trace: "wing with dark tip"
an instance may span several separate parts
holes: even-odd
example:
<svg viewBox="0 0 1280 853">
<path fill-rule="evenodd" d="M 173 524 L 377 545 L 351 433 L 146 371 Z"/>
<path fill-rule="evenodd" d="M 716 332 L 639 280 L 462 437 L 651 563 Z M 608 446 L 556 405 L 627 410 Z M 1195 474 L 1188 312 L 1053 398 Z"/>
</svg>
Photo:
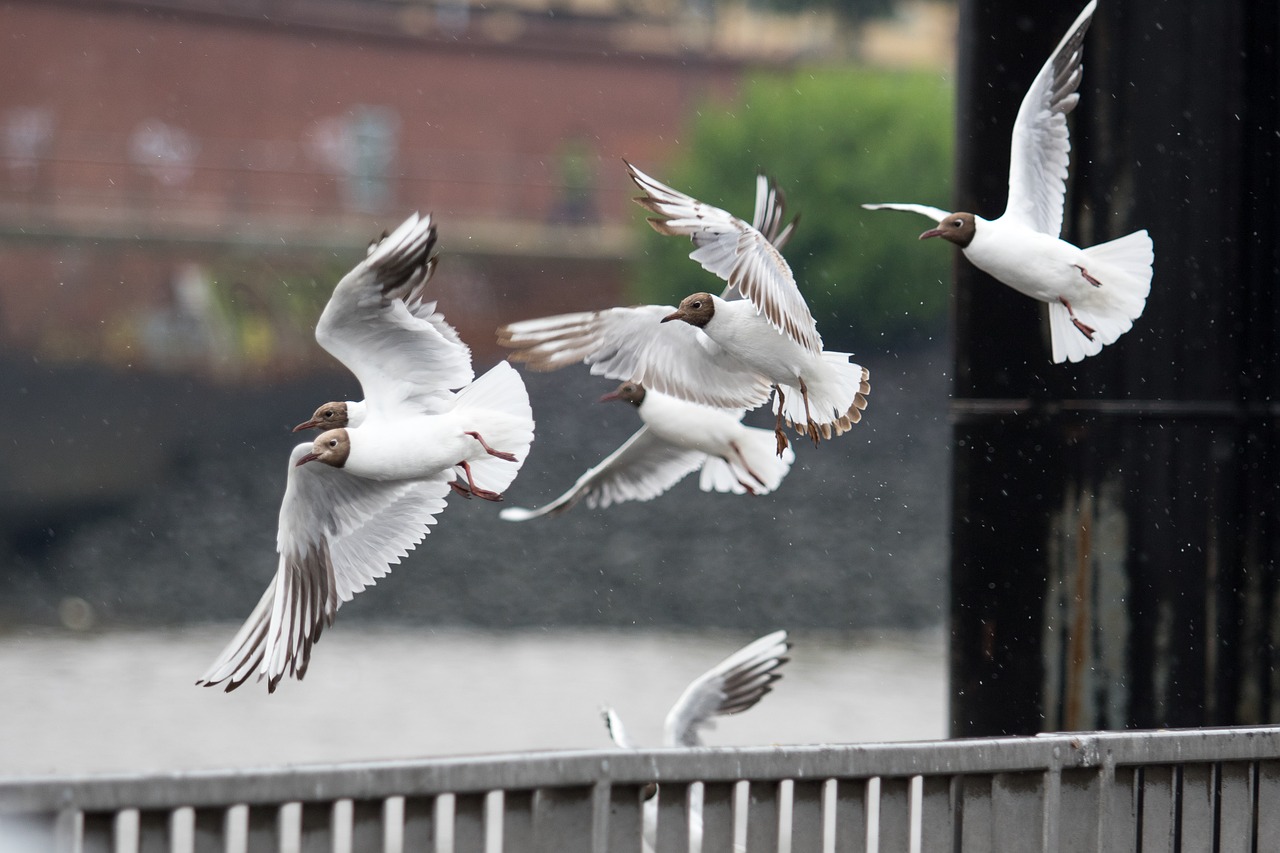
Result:
<svg viewBox="0 0 1280 853">
<path fill-rule="evenodd" d="M 650 500 L 664 493 L 702 465 L 708 456 L 700 451 L 678 447 L 658 438 L 645 425 L 604 460 L 580 476 L 572 487 L 554 500 L 537 509 L 514 507 L 505 508 L 499 514 L 503 520 L 520 521 L 562 515 L 583 500 L 592 508 L 604 508 L 616 503 Z"/>
<path fill-rule="evenodd" d="M 338 283 L 316 326 L 316 338 L 322 347 L 344 364 L 359 380 L 370 412 L 385 416 L 407 409 L 415 413 L 440 411 L 450 389 L 462 388 L 474 378 L 469 350 L 423 295 L 424 288 L 435 268 L 436 229 L 430 218 L 414 214 L 372 248 L 366 258 Z"/>
<path fill-rule="evenodd" d="M 772 689 L 772 684 L 782 676 L 777 670 L 790 659 L 786 655 L 790 647 L 786 631 L 778 631 L 762 637 L 730 656 L 689 685 L 667 715 L 664 727 L 664 746 L 701 746 L 700 729 L 708 725 L 714 716 L 737 713 L 751 708 Z"/>
<path fill-rule="evenodd" d="M 379 481 L 357 477 L 319 462 L 296 466 L 296 462 L 313 447 L 302 443 L 291 452 L 288 481 L 281 509 L 277 546 L 279 556 L 277 574 L 248 620 L 197 684 L 235 689 L 251 676 L 266 678 L 271 692 L 285 676 L 304 677 L 313 645 L 334 619 L 340 605 L 384 575 L 425 537 L 444 505 L 451 476 L 447 471 L 432 479 L 408 481 Z"/>
<path fill-rule="evenodd" d="M 1096 7 L 1096 0 L 1091 0 L 1077 18 L 1034 80 L 1021 105 L 1012 131 L 1008 205 L 1004 216 L 1055 237 L 1060 236 L 1069 163 L 1070 141 L 1066 117 L 1075 107 L 1079 99 L 1078 88 L 1082 78 L 1083 41 Z"/>
<path fill-rule="evenodd" d="M 690 237 L 696 248 L 689 257 L 739 291 L 778 330 L 814 354 L 821 353 L 822 342 L 809 309 L 797 286 L 791 269 L 774 244 L 756 228 L 723 210 L 704 203 L 661 183 L 627 163 L 630 178 L 647 194 L 634 201 L 657 215 L 648 221 L 660 234 Z"/>
</svg>

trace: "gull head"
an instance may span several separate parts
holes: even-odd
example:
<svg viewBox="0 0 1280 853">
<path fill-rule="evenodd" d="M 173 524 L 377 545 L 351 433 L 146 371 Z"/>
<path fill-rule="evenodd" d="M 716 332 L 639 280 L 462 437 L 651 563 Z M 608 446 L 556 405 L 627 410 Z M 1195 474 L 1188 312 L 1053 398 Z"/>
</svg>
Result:
<svg viewBox="0 0 1280 853">
<path fill-rule="evenodd" d="M 918 238 L 922 240 L 933 237 L 940 237 L 962 248 L 966 247 L 972 242 L 976 229 L 976 222 L 973 214 L 965 212 L 956 212 L 949 215 L 940 220 L 937 227 L 923 232 Z"/>
<path fill-rule="evenodd" d="M 336 429 L 348 426 L 349 422 L 349 416 L 347 402 L 328 402 L 317 408 L 310 419 L 294 427 L 292 431 L 297 432 L 314 428 L 319 428 L 327 430 Z"/>
<path fill-rule="evenodd" d="M 682 300 L 676 311 L 664 317 L 661 322 L 665 322 L 673 320 L 681 320 L 696 327 L 705 327 L 709 322 L 714 314 L 714 307 L 712 295 L 706 292 L 699 292 L 691 295 Z"/>
<path fill-rule="evenodd" d="M 598 402 L 605 402 L 619 400 L 627 402 L 639 407 L 645 398 L 646 390 L 642 384 L 631 382 L 623 382 L 613 391 L 602 396 Z"/>
<path fill-rule="evenodd" d="M 343 468 L 350 454 L 350 439 L 348 431 L 344 428 L 340 428 L 327 431 L 318 436 L 314 442 L 311 451 L 299 458 L 295 465 L 300 466 L 309 462 L 318 461 L 336 468 Z"/>
</svg>

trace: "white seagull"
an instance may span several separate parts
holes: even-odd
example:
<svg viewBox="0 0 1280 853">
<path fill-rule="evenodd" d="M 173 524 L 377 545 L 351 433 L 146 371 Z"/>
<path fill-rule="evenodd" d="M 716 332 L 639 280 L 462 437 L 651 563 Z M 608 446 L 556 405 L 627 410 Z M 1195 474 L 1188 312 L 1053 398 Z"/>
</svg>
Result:
<svg viewBox="0 0 1280 853">
<path fill-rule="evenodd" d="M 763 494 L 776 490 L 794 462 L 794 454 L 789 447 L 781 458 L 775 455 L 775 440 L 771 431 L 750 427 L 740 423 L 745 411 L 720 409 L 689 402 L 649 390 L 635 383 L 624 382 L 614 391 L 601 397 L 601 402 L 619 400 L 634 405 L 644 425 L 606 459 L 583 474 L 567 492 L 538 509 L 511 507 L 501 510 L 500 517 L 509 521 L 522 521 L 563 514 L 584 499 L 590 508 L 602 508 L 630 500 L 647 501 L 664 493 L 690 473 L 701 470 L 699 485 L 702 491 Z"/>
<path fill-rule="evenodd" d="M 678 307 L 651 305 L 569 314 L 514 323 L 498 330 L 498 342 L 518 351 L 510 357 L 538 370 L 554 370 L 579 360 L 591 366 L 592 373 L 639 384 L 653 391 L 720 408 L 754 408 L 774 396 L 778 456 L 786 448 L 783 420 L 815 441 L 842 433 L 860 420 L 870 388 L 868 370 L 850 361 L 849 354 L 824 351 L 815 323 L 785 260 L 761 229 L 666 186 L 627 164 L 632 179 L 648 194 L 635 200 L 658 216 L 649 220 L 659 233 L 689 236 L 697 248 L 689 256 L 728 282 L 727 296 L 739 291 L 744 299 L 729 299 L 703 292 L 686 297 Z"/>
<path fill-rule="evenodd" d="M 689 684 L 667 714 L 664 726 L 663 747 L 698 747 L 703 745 L 700 734 L 702 728 L 714 728 L 713 717 L 738 713 L 750 709 L 772 690 L 773 683 L 782 677 L 778 669 L 790 659 L 786 655 L 791 647 L 785 630 L 779 630 L 756 640 L 734 653 Z M 655 850 L 657 823 L 657 800 L 652 797 L 659 789 L 655 786 L 646 795 L 642 832 L 645 851 Z M 702 830 L 702 790 L 699 785 L 690 791 L 689 815 L 690 831 L 696 845 L 690 849 L 700 849 Z M 611 707 L 601 709 L 604 722 L 615 745 L 624 749 L 634 749 L 619 717 Z"/>
<path fill-rule="evenodd" d="M 533 437 L 533 419 L 523 381 L 505 361 L 472 383 L 469 351 L 431 320 L 417 315 L 405 301 L 419 292 L 433 265 L 434 224 L 414 214 L 339 282 L 317 326 L 317 341 L 355 373 L 366 396 L 361 426 L 327 430 L 311 443 L 296 445 L 290 455 L 287 484 L 279 516 L 278 571 L 251 616 L 198 683 L 233 690 L 253 675 L 266 679 L 269 692 L 287 675 L 304 677 L 312 648 L 343 602 L 375 582 L 424 538 L 451 490 L 496 501 L 520 469 Z M 455 482 L 455 470 L 463 474 L 466 485 Z"/>
<path fill-rule="evenodd" d="M 1012 133 L 1008 202 L 1004 214 L 992 221 L 968 212 L 952 213 L 926 205 L 890 203 L 862 205 L 868 209 L 896 209 L 923 214 L 938 223 L 919 238 L 940 237 L 959 246 L 971 263 L 1016 290 L 1048 304 L 1054 363 L 1077 362 L 1098 352 L 1128 330 L 1143 311 L 1150 288 L 1154 255 L 1152 242 L 1145 229 L 1084 250 L 1060 238 L 1070 146 L 1066 116 L 1079 101 L 1078 87 L 1082 77 L 1082 44 L 1097 4 L 1095 0 L 1086 6 L 1034 80 L 1019 109 Z"/>
</svg>

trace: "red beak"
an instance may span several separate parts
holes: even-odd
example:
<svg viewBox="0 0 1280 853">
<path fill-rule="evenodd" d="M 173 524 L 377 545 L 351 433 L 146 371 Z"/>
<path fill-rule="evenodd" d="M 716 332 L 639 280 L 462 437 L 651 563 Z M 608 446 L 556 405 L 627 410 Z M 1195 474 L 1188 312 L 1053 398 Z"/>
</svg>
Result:
<svg viewBox="0 0 1280 853">
<path fill-rule="evenodd" d="M 295 463 L 295 468 L 309 462 L 317 460 L 319 457 L 315 452 L 306 454 Z"/>
<path fill-rule="evenodd" d="M 296 432 L 319 427 L 320 423 L 314 419 L 299 424 L 292 429 L 292 432 Z"/>
<path fill-rule="evenodd" d="M 662 318 L 660 322 L 664 323 L 670 321 L 683 319 L 683 316 L 680 310 L 678 310 Z"/>
<path fill-rule="evenodd" d="M 610 392 L 600 397 L 597 402 L 603 403 L 620 399 L 619 393 L 615 392 Z"/>
<path fill-rule="evenodd" d="M 940 228 L 935 228 L 926 231 L 919 235 L 919 239 L 921 240 L 929 238 L 942 236 L 943 232 Z"/>
</svg>

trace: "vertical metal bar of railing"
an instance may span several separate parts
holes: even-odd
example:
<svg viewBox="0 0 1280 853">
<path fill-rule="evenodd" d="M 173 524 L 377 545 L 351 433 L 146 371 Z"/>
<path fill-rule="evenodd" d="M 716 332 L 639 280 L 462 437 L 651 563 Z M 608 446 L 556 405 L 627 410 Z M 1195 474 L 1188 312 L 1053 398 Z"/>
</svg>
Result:
<svg viewBox="0 0 1280 853">
<path fill-rule="evenodd" d="M 823 780 L 798 780 L 793 783 L 792 794 L 790 844 L 791 853 L 824 853 L 824 828 L 823 809 L 826 784 Z"/>
<path fill-rule="evenodd" d="M 279 849 L 282 833 L 282 817 L 285 805 L 255 805 L 248 808 L 245 830 L 245 849 L 256 851 L 267 851 Z"/>
<path fill-rule="evenodd" d="M 457 794 L 455 801 L 453 824 L 453 853 L 484 853 L 486 840 L 485 811 L 486 793 Z"/>
<path fill-rule="evenodd" d="M 909 853 L 911 816 L 910 811 L 910 788 L 911 782 L 909 777 L 882 777 L 880 782 L 878 835 L 879 839 L 878 853 Z"/>
<path fill-rule="evenodd" d="M 1101 830 L 1099 849 L 1124 853 L 1138 853 L 1140 840 L 1139 829 L 1141 772 L 1135 767 L 1117 767 L 1109 757 L 1103 767 L 1104 772 L 1103 781 L 1106 804 L 1105 823 Z"/>
<path fill-rule="evenodd" d="M 193 853 L 225 853 L 229 834 L 230 807 L 202 807 L 194 810 L 193 819 Z"/>
<path fill-rule="evenodd" d="M 703 790 L 702 819 L 702 853 L 732 853 L 734 829 L 734 814 L 735 782 L 705 783 Z"/>
<path fill-rule="evenodd" d="M 1046 811 L 1053 813 L 1053 832 L 1048 834 L 1047 849 L 1057 853 L 1094 853 L 1107 848 L 1100 845 L 1100 841 L 1107 795 L 1104 791 L 1103 776 L 1096 768 L 1079 770 L 1062 770 L 1057 773 L 1057 791 L 1056 804 L 1049 798 Z"/>
<path fill-rule="evenodd" d="M 954 797 L 955 777 L 945 776 L 927 776 L 923 778 L 920 810 L 921 846 L 930 853 L 952 853 L 955 838 L 956 816 Z"/>
<path fill-rule="evenodd" d="M 748 795 L 746 844 L 749 851 L 776 851 L 779 832 L 779 811 L 778 782 L 769 780 L 749 781 Z"/>
<path fill-rule="evenodd" d="M 687 784 L 664 782 L 659 786 L 657 797 L 657 821 L 656 850 L 675 853 L 686 853 L 689 849 L 689 834 L 690 830 L 689 801 L 691 786 Z"/>
<path fill-rule="evenodd" d="M 1179 829 L 1179 846 L 1182 851 L 1215 850 L 1215 820 L 1217 812 L 1216 781 L 1216 767 L 1209 762 L 1184 765 L 1181 770 Z"/>
<path fill-rule="evenodd" d="M 533 804 L 534 792 L 527 790 L 506 790 L 503 794 L 502 821 L 502 850 L 506 853 L 520 853 L 532 849 L 533 833 Z M 609 826 L 613 825 L 613 815 Z"/>
<path fill-rule="evenodd" d="M 403 805 L 402 849 L 407 853 L 411 851 L 423 851 L 434 853 L 436 846 L 436 797 L 432 795 L 426 796 L 406 796 Z"/>
<path fill-rule="evenodd" d="M 1219 767 L 1218 788 L 1219 830 L 1215 848 L 1218 853 L 1252 853 L 1254 846 L 1253 826 L 1254 822 L 1254 765 L 1246 762 L 1227 762 Z"/>
<path fill-rule="evenodd" d="M 1141 850 L 1145 853 L 1176 853 L 1176 844 L 1178 795 L 1177 788 L 1176 767 L 1171 765 L 1147 766 L 1142 770 L 1141 795 Z"/>
<path fill-rule="evenodd" d="M 543 788 L 537 791 L 533 800 L 532 824 L 533 828 L 533 845 L 527 849 L 541 853 L 589 853 L 591 840 L 589 836 L 577 831 L 576 827 L 587 827 L 591 826 L 594 786 Z"/>
<path fill-rule="evenodd" d="M 137 828 L 138 853 L 170 853 L 175 841 L 174 825 L 177 817 L 177 810 L 147 810 L 139 813 Z"/>
<path fill-rule="evenodd" d="M 115 831 L 117 814 L 113 812 L 87 812 L 83 818 L 82 848 L 83 853 L 114 853 L 115 843 Z"/>
<path fill-rule="evenodd" d="M 1257 761 L 1255 771 L 1255 791 L 1254 810 L 1256 822 L 1256 836 L 1258 840 L 1280 838 L 1280 761 L 1268 761 Z"/>
<path fill-rule="evenodd" d="M 380 799 L 360 799 L 352 802 L 351 813 L 351 848 L 354 853 L 387 853 L 388 834 L 386 826 L 388 819 L 387 801 Z"/>
<path fill-rule="evenodd" d="M 960 848 L 968 853 L 981 853 L 994 850 L 992 795 L 992 779 L 989 775 L 962 775 L 958 781 L 958 810 L 960 821 Z"/>
<path fill-rule="evenodd" d="M 606 838 L 606 848 L 609 853 L 638 853 L 641 844 L 642 820 L 641 789 L 635 785 L 610 785 L 608 791 Z M 521 848 L 507 848 L 513 851 Z"/>
<path fill-rule="evenodd" d="M 850 779 L 837 779 L 835 805 L 835 850 L 839 853 L 865 853 L 867 842 L 867 791 L 868 783 L 866 779 L 854 778 Z"/>
<path fill-rule="evenodd" d="M 336 803 L 325 801 L 302 803 L 299 815 L 299 848 L 302 853 L 331 853 L 334 847 L 334 816 Z"/>
<path fill-rule="evenodd" d="M 1045 803 L 1044 772 L 995 773 L 991 786 L 991 808 L 993 828 L 992 849 L 1006 853 L 1019 853 L 1044 848 Z"/>
</svg>

